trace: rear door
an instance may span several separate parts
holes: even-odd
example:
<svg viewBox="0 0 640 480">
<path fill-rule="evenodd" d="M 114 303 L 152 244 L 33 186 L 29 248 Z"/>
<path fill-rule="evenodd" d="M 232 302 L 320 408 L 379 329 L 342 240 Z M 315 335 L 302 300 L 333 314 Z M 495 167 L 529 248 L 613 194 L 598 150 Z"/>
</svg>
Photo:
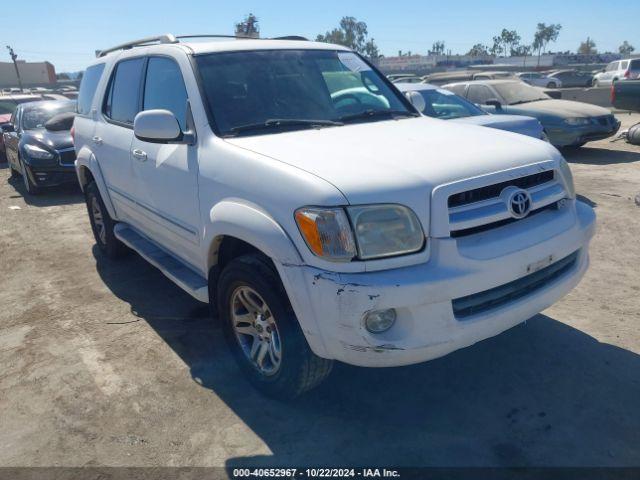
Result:
<svg viewBox="0 0 640 480">
<path fill-rule="evenodd" d="M 198 175 L 197 146 L 184 143 L 153 143 L 140 140 L 134 137 L 131 147 L 132 168 L 134 185 L 133 193 L 136 203 L 136 225 L 149 236 L 192 265 L 199 265 L 199 226 L 200 222 L 197 179 Z M 164 109 L 172 112 L 178 121 L 183 132 L 187 131 L 188 96 L 181 68 L 175 59 L 167 56 L 149 56 L 142 91 L 142 110 Z"/>
<path fill-rule="evenodd" d="M 130 152 L 133 135 L 133 123 L 135 116 L 140 111 L 140 93 L 145 57 L 136 57 L 119 61 L 113 69 L 103 104 L 100 119 L 97 123 L 92 139 L 93 148 L 119 219 L 126 221 L 131 221 L 135 203 L 132 194 L 134 186 Z"/>
</svg>

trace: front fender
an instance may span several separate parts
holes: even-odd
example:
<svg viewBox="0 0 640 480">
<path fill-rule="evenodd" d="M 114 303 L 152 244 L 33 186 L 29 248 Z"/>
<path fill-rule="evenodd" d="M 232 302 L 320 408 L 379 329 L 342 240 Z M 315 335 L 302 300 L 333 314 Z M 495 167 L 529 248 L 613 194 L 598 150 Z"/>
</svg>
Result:
<svg viewBox="0 0 640 480">
<path fill-rule="evenodd" d="M 229 199 L 216 204 L 209 212 L 210 225 L 207 234 L 210 238 L 209 245 L 216 245 L 216 239 L 220 239 L 226 236 L 231 236 L 249 243 L 271 258 L 276 264 L 291 265 L 302 265 L 303 261 L 292 241 L 282 227 L 267 213 L 256 205 L 236 199 Z M 210 257 L 209 269 L 216 260 L 215 250 Z"/>
<path fill-rule="evenodd" d="M 219 245 L 225 236 L 235 237 L 253 246 L 272 259 L 302 330 L 311 348 L 317 355 L 327 358 L 327 352 L 320 334 L 315 316 L 309 312 L 307 293 L 308 289 L 302 274 L 304 262 L 290 237 L 277 221 L 257 205 L 238 199 L 228 199 L 217 204 L 209 212 L 210 225 L 206 226 L 205 233 L 209 250 L 207 271 L 216 264 Z"/>
<path fill-rule="evenodd" d="M 87 169 L 91 174 L 97 186 L 103 201 L 112 219 L 117 219 L 115 209 L 111 201 L 106 184 L 103 177 L 100 167 L 95 156 L 91 150 L 85 146 L 80 149 L 77 153 L 75 162 L 76 168 L 76 173 L 83 192 L 88 181 L 85 169 Z"/>
</svg>

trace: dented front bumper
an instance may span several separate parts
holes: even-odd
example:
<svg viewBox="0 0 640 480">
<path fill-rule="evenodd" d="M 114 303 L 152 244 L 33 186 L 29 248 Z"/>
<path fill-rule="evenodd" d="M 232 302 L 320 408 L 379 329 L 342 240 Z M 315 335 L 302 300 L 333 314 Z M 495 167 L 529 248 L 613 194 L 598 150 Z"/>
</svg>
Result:
<svg viewBox="0 0 640 480">
<path fill-rule="evenodd" d="M 595 231 L 595 216 L 591 208 L 579 202 L 571 202 L 562 214 L 540 214 L 508 226 L 465 238 L 430 239 L 431 257 L 428 262 L 408 267 L 365 273 L 334 273 L 307 266 L 280 266 L 283 282 L 310 346 L 317 355 L 360 366 L 377 367 L 406 365 L 433 359 L 495 335 L 520 323 L 542 311 L 567 294 L 580 280 L 588 266 L 588 243 Z M 463 318 L 455 316 L 452 301 L 514 283 L 532 274 L 532 270 L 553 264 L 575 253 L 575 261 L 556 276 L 514 299 Z M 364 328 L 363 317 L 368 311 L 395 307 L 398 317 L 393 327 L 384 333 L 371 334 Z"/>
</svg>

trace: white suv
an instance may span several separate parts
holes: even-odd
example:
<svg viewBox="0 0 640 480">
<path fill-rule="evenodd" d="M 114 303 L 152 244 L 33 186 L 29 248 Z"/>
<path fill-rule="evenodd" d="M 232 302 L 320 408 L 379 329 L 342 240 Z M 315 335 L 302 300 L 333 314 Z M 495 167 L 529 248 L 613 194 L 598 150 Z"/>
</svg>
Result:
<svg viewBox="0 0 640 480">
<path fill-rule="evenodd" d="M 618 81 L 640 78 L 640 59 L 628 59 L 611 62 L 601 72 L 594 75 L 592 82 L 594 87 L 609 85 Z"/>
<path fill-rule="evenodd" d="M 227 340 L 241 367 L 258 387 L 275 396 L 292 397 L 314 387 L 329 374 L 333 360 L 369 367 L 399 366 L 429 360 L 495 335 L 526 320 L 560 299 L 578 283 L 588 266 L 588 243 L 594 232 L 595 215 L 589 206 L 576 200 L 571 173 L 560 153 L 546 142 L 516 134 L 421 117 L 400 92 L 362 57 L 344 47 L 300 40 L 225 40 L 189 43 L 167 34 L 103 51 L 85 73 L 79 94 L 75 133 L 77 168 L 97 245 L 108 257 L 118 257 L 128 245 L 199 301 L 215 303 Z"/>
</svg>

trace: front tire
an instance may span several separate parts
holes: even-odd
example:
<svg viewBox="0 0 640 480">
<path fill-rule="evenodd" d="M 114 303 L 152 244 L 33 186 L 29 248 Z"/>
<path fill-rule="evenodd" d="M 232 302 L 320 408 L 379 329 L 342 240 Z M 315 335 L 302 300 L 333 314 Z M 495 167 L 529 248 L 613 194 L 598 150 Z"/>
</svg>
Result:
<svg viewBox="0 0 640 480">
<path fill-rule="evenodd" d="M 41 191 L 37 185 L 33 183 L 28 173 L 28 169 L 22 160 L 20 159 L 21 168 L 21 172 L 24 186 L 27 193 L 34 196 L 39 195 Z"/>
<path fill-rule="evenodd" d="M 557 88 L 557 84 L 554 82 L 549 82 L 546 87 L 546 88 L 553 89 Z"/>
<path fill-rule="evenodd" d="M 330 373 L 333 362 L 316 356 L 309 347 L 277 273 L 268 258 L 261 254 L 247 254 L 232 260 L 223 270 L 218 280 L 217 291 L 218 310 L 227 343 L 237 363 L 255 387 L 267 395 L 282 399 L 294 398 L 320 384 Z"/>
<path fill-rule="evenodd" d="M 105 206 L 95 182 L 90 182 L 85 189 L 85 198 L 90 221 L 95 240 L 97 245 L 103 254 L 112 259 L 120 258 L 129 251 L 127 248 L 114 234 L 114 228 L 116 223 L 110 216 L 108 211 Z"/>
</svg>

